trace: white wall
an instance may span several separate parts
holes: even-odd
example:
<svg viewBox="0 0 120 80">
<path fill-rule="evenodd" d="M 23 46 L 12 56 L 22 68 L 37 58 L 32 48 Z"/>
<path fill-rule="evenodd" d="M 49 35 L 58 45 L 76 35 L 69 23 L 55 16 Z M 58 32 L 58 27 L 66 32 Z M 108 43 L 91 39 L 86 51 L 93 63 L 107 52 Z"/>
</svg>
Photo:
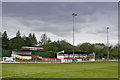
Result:
<svg viewBox="0 0 120 80">
<path fill-rule="evenodd" d="M 17 51 L 19 52 L 13 50 L 12 53 L 13 54 L 25 54 L 31 55 L 31 51 L 23 51 L 24 52 L 22 53 L 22 51 Z"/>
<path fill-rule="evenodd" d="M 17 58 L 21 59 L 30 60 L 32 59 L 32 56 L 22 56 L 15 54 L 11 54 L 11 56 Z"/>
</svg>

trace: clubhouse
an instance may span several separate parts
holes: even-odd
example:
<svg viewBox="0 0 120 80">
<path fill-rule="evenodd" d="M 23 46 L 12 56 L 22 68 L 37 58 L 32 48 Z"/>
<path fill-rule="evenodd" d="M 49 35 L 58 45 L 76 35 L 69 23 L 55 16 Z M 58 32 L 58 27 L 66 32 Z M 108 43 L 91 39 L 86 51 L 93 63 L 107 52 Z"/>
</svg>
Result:
<svg viewBox="0 0 120 80">
<path fill-rule="evenodd" d="M 42 59 L 42 57 L 34 54 L 34 52 L 41 51 L 43 50 L 43 48 L 33 47 L 29 47 L 25 46 L 20 49 L 18 49 L 12 50 L 11 58 L 12 57 L 13 57 L 24 60 L 39 59 Z"/>
</svg>

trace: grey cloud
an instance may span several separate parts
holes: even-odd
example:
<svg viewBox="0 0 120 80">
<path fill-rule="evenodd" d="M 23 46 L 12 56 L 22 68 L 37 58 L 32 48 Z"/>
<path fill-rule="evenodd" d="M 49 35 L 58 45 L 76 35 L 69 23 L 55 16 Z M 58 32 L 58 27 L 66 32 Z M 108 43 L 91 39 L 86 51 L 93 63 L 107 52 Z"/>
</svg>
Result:
<svg viewBox="0 0 120 80">
<path fill-rule="evenodd" d="M 97 34 L 95 35 L 100 34 L 106 34 L 106 29 L 102 29 L 102 30 L 91 31 L 87 31 L 86 33 L 91 34 Z"/>
<path fill-rule="evenodd" d="M 108 25 L 116 26 L 115 28 L 117 27 L 116 24 L 116 19 L 115 21 L 117 14 L 116 16 L 117 10 L 117 3 L 82 3 L 84 2 L 76 3 L 53 3 L 55 2 L 51 3 L 47 2 L 47 3 L 42 2 L 34 3 L 27 2 L 27 3 L 22 2 L 18 3 L 7 3 L 3 2 L 3 30 L 8 30 L 11 32 L 18 29 L 29 32 L 31 31 L 36 32 L 50 32 L 55 35 L 59 36 L 64 37 L 71 35 L 72 35 L 72 30 L 73 24 L 72 19 L 73 21 L 72 13 L 75 12 L 79 15 L 76 17 L 75 18 L 75 32 L 79 34 L 87 33 L 93 35 L 98 33 L 103 34 L 105 34 L 105 30 L 104 29 L 107 24 Z M 117 29 L 113 29 L 114 32 Z M 101 27 L 102 25 L 103 27 Z M 104 28 L 102 29 L 100 28 Z M 13 29 L 15 30 L 12 30 Z"/>
<path fill-rule="evenodd" d="M 2 2 L 68 2 L 68 0 L 56 0 L 58 1 L 54 0 L 19 0 L 21 1 L 17 0 L 18 1 L 14 0 L 5 0 Z M 69 0 L 69 2 L 118 2 L 120 0 L 96 0 L 98 1 L 94 0 Z"/>
</svg>

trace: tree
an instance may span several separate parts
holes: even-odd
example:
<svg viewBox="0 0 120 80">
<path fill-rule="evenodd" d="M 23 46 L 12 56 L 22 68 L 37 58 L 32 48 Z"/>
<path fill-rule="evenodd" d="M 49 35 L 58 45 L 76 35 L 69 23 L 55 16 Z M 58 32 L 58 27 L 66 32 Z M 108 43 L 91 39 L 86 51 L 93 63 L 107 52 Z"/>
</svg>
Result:
<svg viewBox="0 0 120 80">
<path fill-rule="evenodd" d="M 8 50 L 9 46 L 9 39 L 7 35 L 7 32 L 5 30 L 4 33 L 2 35 L 2 48 Z"/>
<path fill-rule="evenodd" d="M 48 43 L 51 43 L 52 42 L 50 38 L 48 38 Z"/>
<path fill-rule="evenodd" d="M 13 49 L 11 50 L 16 49 L 21 49 L 21 47 L 25 45 L 24 40 L 23 38 L 19 37 L 13 37 L 15 38 L 11 38 L 9 42 L 10 46 L 10 49 Z"/>
<path fill-rule="evenodd" d="M 48 39 L 46 34 L 44 34 L 46 33 L 42 34 L 41 39 L 41 44 L 44 45 L 48 43 Z"/>
<path fill-rule="evenodd" d="M 25 45 L 28 46 L 33 46 L 37 45 L 37 40 L 35 34 L 31 35 L 33 34 L 29 33 L 28 37 L 26 37 L 24 36 L 23 38 L 25 42 Z"/>
<path fill-rule="evenodd" d="M 11 37 L 10 41 L 7 35 L 7 33 L 5 30 L 3 34 L 0 33 L 0 41 L 2 41 L 2 43 L 0 45 L 2 44 L 2 48 L 0 48 L 0 50 L 4 49 L 3 50 L 4 55 L 9 56 L 11 52 L 12 51 L 11 50 L 15 49 L 21 49 L 22 46 L 33 46 L 37 45 L 37 41 L 36 37 L 34 33 L 32 35 L 30 32 L 27 38 L 25 35 L 22 37 L 21 36 L 19 29 L 16 34 L 16 37 L 12 38 Z M 39 41 L 40 47 L 41 45 L 44 49 L 46 53 L 50 53 L 51 56 L 51 52 L 52 53 L 56 54 L 58 51 L 67 50 L 73 50 L 73 45 L 72 45 L 68 42 L 64 40 L 60 40 L 62 41 L 58 40 L 53 42 L 52 41 L 45 33 L 41 35 L 41 40 Z M 96 58 L 107 58 L 107 46 L 105 44 L 101 43 L 97 43 L 93 44 L 86 42 L 87 43 L 83 43 L 76 46 L 74 46 L 76 52 L 77 51 L 82 51 L 91 52 L 95 52 L 96 56 Z M 120 49 L 118 49 L 120 45 L 118 44 L 116 45 L 112 45 L 109 47 L 110 53 L 110 57 L 111 59 L 118 58 L 119 53 L 117 52 L 120 51 Z M 12 49 L 10 50 L 8 50 L 8 49 Z"/>
<path fill-rule="evenodd" d="M 40 41 L 38 42 L 39 46 L 42 46 L 42 42 Z"/>
<path fill-rule="evenodd" d="M 32 41 L 34 46 L 37 45 L 37 40 L 34 33 L 33 32 Z"/>
<path fill-rule="evenodd" d="M 60 51 L 60 46 L 61 48 L 60 41 L 58 39 L 57 41 L 56 44 L 57 42 L 58 51 Z"/>
<path fill-rule="evenodd" d="M 27 46 L 31 46 L 31 41 L 29 37 L 26 37 L 25 34 L 22 38 L 24 41 L 24 45 Z"/>
<path fill-rule="evenodd" d="M 26 40 L 29 46 L 32 46 L 33 45 L 32 40 L 32 35 L 33 34 L 29 33 L 27 40 Z"/>
<path fill-rule="evenodd" d="M 118 44 L 114 46 L 115 47 L 110 48 L 110 58 L 114 58 L 112 59 L 117 58 L 118 60 L 119 55 L 119 51 L 118 47 L 119 45 Z"/>
<path fill-rule="evenodd" d="M 32 46 L 31 41 L 29 37 L 26 37 L 25 41 L 24 39 L 25 45 L 26 46 Z"/>
<path fill-rule="evenodd" d="M 20 31 L 18 30 L 16 34 L 16 37 L 21 37 Z"/>
<path fill-rule="evenodd" d="M 47 51 L 52 51 L 53 53 L 58 51 L 57 43 L 55 42 L 56 41 L 52 42 L 48 44 L 43 45 L 44 50 Z"/>
<path fill-rule="evenodd" d="M 92 52 L 93 52 L 94 48 L 95 47 L 91 44 L 87 42 L 85 43 L 84 43 L 80 45 L 78 45 L 78 46 L 81 51 Z"/>
<path fill-rule="evenodd" d="M 73 46 L 68 42 L 64 40 L 61 40 L 58 45 L 60 46 L 59 51 L 66 50 L 72 50 L 73 48 Z"/>
<path fill-rule="evenodd" d="M 100 58 L 105 57 L 103 58 L 107 58 L 107 46 L 104 46 L 101 50 L 100 48 L 99 54 Z"/>
<path fill-rule="evenodd" d="M 24 34 L 22 38 L 25 40 L 26 40 L 26 36 Z"/>
<path fill-rule="evenodd" d="M 107 57 L 106 56 L 104 52 L 106 49 L 105 45 L 102 43 L 96 43 L 95 45 L 94 43 L 94 48 L 93 53 L 94 51 L 96 55 L 96 59 L 97 58 Z M 103 51 L 102 52 L 102 50 L 103 50 Z"/>
</svg>

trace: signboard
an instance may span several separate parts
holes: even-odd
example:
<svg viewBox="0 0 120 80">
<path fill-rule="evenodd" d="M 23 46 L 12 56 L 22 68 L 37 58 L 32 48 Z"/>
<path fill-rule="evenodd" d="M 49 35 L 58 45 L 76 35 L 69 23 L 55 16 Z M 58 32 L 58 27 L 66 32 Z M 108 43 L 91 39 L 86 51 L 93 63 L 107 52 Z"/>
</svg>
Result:
<svg viewBox="0 0 120 80">
<path fill-rule="evenodd" d="M 72 62 L 72 59 L 61 59 L 61 62 Z"/>
<path fill-rule="evenodd" d="M 21 48 L 24 50 L 29 50 L 36 51 L 43 50 L 43 48 L 35 47 L 25 47 L 25 46 Z"/>
<path fill-rule="evenodd" d="M 15 58 L 13 57 L 3 57 L 3 62 L 6 61 L 15 61 Z"/>
<path fill-rule="evenodd" d="M 89 59 L 89 61 L 95 61 L 95 59 Z"/>
</svg>

